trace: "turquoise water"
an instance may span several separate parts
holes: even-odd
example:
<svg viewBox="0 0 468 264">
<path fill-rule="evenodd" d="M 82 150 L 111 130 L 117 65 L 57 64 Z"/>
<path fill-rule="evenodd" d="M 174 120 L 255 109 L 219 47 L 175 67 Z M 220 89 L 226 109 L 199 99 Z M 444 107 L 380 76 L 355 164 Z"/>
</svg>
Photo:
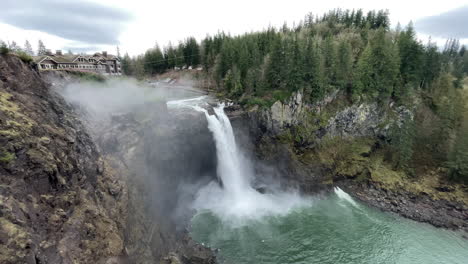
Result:
<svg viewBox="0 0 468 264">
<path fill-rule="evenodd" d="M 295 209 L 283 216 L 269 216 L 254 220 L 245 220 L 241 226 L 224 223 L 215 215 L 209 211 L 199 212 L 192 220 L 192 237 L 197 241 L 213 248 L 220 249 L 219 254 L 222 263 L 236 264 L 251 263 L 273 263 L 277 264 L 294 263 L 367 263 L 371 264 L 382 263 L 438 263 L 453 263 L 468 264 L 468 240 L 463 238 L 456 232 L 436 228 L 426 224 L 419 223 L 371 208 L 363 204 L 341 198 L 332 193 L 328 198 L 311 200 L 310 206 Z"/>
</svg>

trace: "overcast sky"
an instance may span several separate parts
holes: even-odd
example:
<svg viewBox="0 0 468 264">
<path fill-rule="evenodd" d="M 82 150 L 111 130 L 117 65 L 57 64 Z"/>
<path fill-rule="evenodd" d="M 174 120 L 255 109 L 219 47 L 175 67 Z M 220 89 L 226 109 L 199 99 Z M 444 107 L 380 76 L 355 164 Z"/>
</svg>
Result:
<svg viewBox="0 0 468 264">
<path fill-rule="evenodd" d="M 333 8 L 352 9 L 362 8 L 366 11 L 372 9 L 389 9 L 393 27 L 398 21 L 403 25 L 413 21 L 421 39 L 425 42 L 429 35 L 441 45 L 445 43 L 444 38 L 455 37 L 468 44 L 468 0 L 420 1 L 405 0 L 381 1 L 358 0 L 346 1 L 328 0 L 324 1 L 306 0 L 200 0 L 196 1 L 190 0 L 167 1 L 127 0 L 1 0 L 0 21 L 0 39 L 7 41 L 14 40 L 22 46 L 27 38 L 36 49 L 38 39 L 42 39 L 48 48 L 53 49 L 73 50 L 75 52 L 88 52 L 104 50 L 114 53 L 118 45 L 122 53 L 127 52 L 132 55 L 142 53 L 157 42 L 161 45 L 165 45 L 170 41 L 174 44 L 188 36 L 194 36 L 199 40 L 208 34 L 214 34 L 219 30 L 236 34 L 263 29 L 270 25 L 279 26 L 286 22 L 290 25 L 300 20 L 309 12 L 320 15 Z"/>
</svg>

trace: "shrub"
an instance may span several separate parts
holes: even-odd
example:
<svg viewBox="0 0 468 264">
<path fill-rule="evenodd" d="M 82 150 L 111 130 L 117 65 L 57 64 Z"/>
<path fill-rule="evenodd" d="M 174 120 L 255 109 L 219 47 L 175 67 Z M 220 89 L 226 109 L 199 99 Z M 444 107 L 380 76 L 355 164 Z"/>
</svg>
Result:
<svg viewBox="0 0 468 264">
<path fill-rule="evenodd" d="M 0 42 L 0 55 L 5 55 L 9 53 L 10 51 L 10 50 L 6 44 L 5 42 L 1 41 Z"/>
<path fill-rule="evenodd" d="M 278 101 L 278 100 L 284 103 L 285 102 L 291 97 L 291 93 L 290 91 L 278 90 L 274 90 L 272 93 L 272 97 L 276 100 L 274 101 Z"/>
<path fill-rule="evenodd" d="M 252 106 L 257 105 L 260 107 L 270 107 L 272 104 L 273 103 L 265 99 L 258 97 L 248 97 L 240 101 L 241 104 L 248 107 Z"/>
<path fill-rule="evenodd" d="M 17 54 L 20 59 L 24 62 L 27 63 L 31 63 L 33 60 L 32 56 L 31 56 L 25 52 L 23 51 L 18 51 Z"/>
</svg>

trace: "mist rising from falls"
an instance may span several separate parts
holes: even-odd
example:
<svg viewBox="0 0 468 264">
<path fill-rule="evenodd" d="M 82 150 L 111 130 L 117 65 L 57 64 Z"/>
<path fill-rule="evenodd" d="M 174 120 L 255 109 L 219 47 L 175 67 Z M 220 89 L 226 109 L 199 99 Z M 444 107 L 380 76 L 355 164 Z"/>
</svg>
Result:
<svg viewBox="0 0 468 264">
<path fill-rule="evenodd" d="M 214 108 L 214 114 L 210 115 L 206 109 L 200 106 L 203 104 L 203 97 L 193 99 L 168 102 L 168 106 L 178 107 L 182 106 L 194 109 L 205 114 L 208 124 L 208 128 L 212 132 L 216 147 L 217 153 L 217 171 L 218 177 L 222 183 L 222 187 L 218 182 L 212 182 L 199 191 L 194 202 L 194 208 L 198 210 L 208 210 L 227 222 L 238 224 L 242 224 L 243 220 L 250 219 L 257 219 L 266 215 L 272 215 L 285 214 L 289 213 L 291 209 L 310 203 L 294 192 L 288 192 L 278 191 L 262 194 L 255 190 L 251 183 L 252 180 L 255 176 L 251 165 L 237 145 L 232 127 L 229 119 L 224 111 L 224 104 L 220 104 Z"/>
</svg>

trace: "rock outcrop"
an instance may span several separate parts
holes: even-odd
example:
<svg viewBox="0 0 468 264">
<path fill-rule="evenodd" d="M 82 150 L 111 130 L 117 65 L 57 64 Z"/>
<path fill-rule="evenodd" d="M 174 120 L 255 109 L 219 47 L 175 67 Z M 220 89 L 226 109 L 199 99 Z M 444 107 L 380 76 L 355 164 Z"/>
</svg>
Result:
<svg viewBox="0 0 468 264">
<path fill-rule="evenodd" d="M 44 82 L 38 73 L 15 56 L 0 56 L 0 228 L 0 263 L 117 263 L 125 259 L 124 240 L 124 228 L 126 220 L 127 192 L 124 182 L 112 171 L 98 152 L 91 138 L 71 107 Z"/>
<path fill-rule="evenodd" d="M 374 206 L 418 221 L 430 223 L 439 227 L 467 230 L 468 217 L 466 199 L 462 185 L 452 189 L 445 187 L 443 181 L 439 182 L 442 177 L 432 176 L 435 182 L 422 186 L 416 178 L 407 177 L 403 171 L 396 171 L 385 159 L 383 148 L 391 139 L 391 132 L 394 128 L 402 126 L 404 121 L 414 117 L 414 111 L 403 106 L 389 105 L 383 106 L 375 102 L 366 102 L 354 103 L 347 101 L 347 97 L 337 92 L 332 93 L 319 102 L 312 104 L 305 104 L 300 92 L 296 92 L 285 102 L 276 101 L 269 109 L 256 107 L 244 110 L 243 114 L 234 107 L 236 115 L 233 124 L 237 130 L 245 126 L 249 128 L 248 133 L 253 140 L 252 152 L 256 153 L 257 159 L 279 173 L 278 180 L 285 186 L 295 186 L 304 192 L 315 193 L 325 190 L 330 190 L 331 186 L 338 185 L 360 200 Z M 454 195 L 445 195 L 451 191 Z"/>
</svg>

